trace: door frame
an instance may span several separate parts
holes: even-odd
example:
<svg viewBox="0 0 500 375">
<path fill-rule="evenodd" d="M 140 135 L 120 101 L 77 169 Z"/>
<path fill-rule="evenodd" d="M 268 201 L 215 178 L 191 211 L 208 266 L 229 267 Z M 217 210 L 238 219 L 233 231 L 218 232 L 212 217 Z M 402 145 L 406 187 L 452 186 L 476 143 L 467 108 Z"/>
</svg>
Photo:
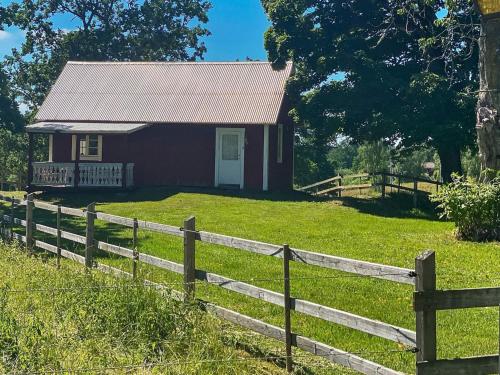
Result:
<svg viewBox="0 0 500 375">
<path fill-rule="evenodd" d="M 216 128 L 215 153 L 215 176 L 214 183 L 215 187 L 219 187 L 219 162 L 221 155 L 220 135 L 226 132 L 238 133 L 241 138 L 242 144 L 240 170 L 240 189 L 244 189 L 245 156 L 245 128 L 227 128 L 224 127 L 220 128 Z"/>
</svg>

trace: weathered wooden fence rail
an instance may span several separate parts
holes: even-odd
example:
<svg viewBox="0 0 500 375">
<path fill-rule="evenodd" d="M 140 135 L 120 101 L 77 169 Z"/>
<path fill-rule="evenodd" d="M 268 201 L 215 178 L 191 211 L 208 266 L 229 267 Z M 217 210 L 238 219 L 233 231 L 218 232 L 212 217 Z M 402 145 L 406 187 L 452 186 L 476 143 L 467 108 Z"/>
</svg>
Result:
<svg viewBox="0 0 500 375">
<path fill-rule="evenodd" d="M 10 213 L 0 216 L 2 223 L 2 237 L 9 239 L 14 239 L 32 246 L 52 253 L 58 257 L 64 257 L 102 271 L 128 277 L 136 277 L 137 261 L 184 276 L 184 293 L 173 292 L 175 298 L 195 301 L 195 282 L 205 282 L 218 287 L 282 307 L 285 311 L 285 330 L 253 318 L 204 301 L 198 301 L 207 311 L 241 326 L 285 343 L 288 353 L 292 345 L 306 351 L 365 374 L 397 374 L 401 373 L 353 354 L 293 333 L 289 312 L 294 311 L 402 344 L 417 354 L 417 374 L 478 374 L 477 369 L 498 370 L 498 355 L 457 360 L 436 360 L 436 310 L 447 308 L 458 308 L 500 305 L 500 288 L 476 289 L 465 291 L 437 291 L 435 287 L 435 266 L 434 255 L 425 254 L 417 258 L 415 270 L 344 258 L 255 241 L 196 230 L 194 217 L 187 219 L 182 228 L 96 212 L 92 205 L 86 210 L 64 207 L 32 199 L 34 195 L 29 195 L 26 201 L 0 196 L 0 200 L 11 203 Z M 290 290 L 289 261 L 293 261 L 368 277 L 377 278 L 399 283 L 415 285 L 416 332 L 386 323 L 290 296 Z M 202 270 L 196 269 L 196 241 L 229 247 L 254 253 L 284 259 L 284 294 Z M 138 228 L 184 238 L 184 263 L 180 264 L 136 251 Z M 134 233 L 134 250 L 95 239 L 94 223 L 95 219 L 132 228 Z M 133 269 L 131 273 L 97 262 L 94 256 L 95 248 L 133 260 Z M 66 231 L 61 228 L 60 214 L 86 218 L 86 236 L 80 235 Z M 57 228 L 32 222 L 34 209 L 48 210 L 57 214 Z M 85 256 L 61 248 L 61 238 L 85 246 Z M 57 237 L 57 246 L 34 239 L 34 231 Z M 26 207 L 26 219 L 21 219 L 14 216 L 15 205 Z M 468 372 L 456 372 L 457 366 L 463 363 L 472 370 Z M 14 225 L 25 227 L 25 236 L 14 232 Z M 160 285 L 150 281 L 144 282 L 165 289 Z M 291 369 L 291 364 L 287 362 L 287 368 Z"/>
<path fill-rule="evenodd" d="M 442 183 L 438 181 L 413 176 L 398 174 L 387 172 L 377 172 L 370 174 L 366 173 L 342 176 L 340 175 L 320 181 L 316 183 L 299 188 L 298 191 L 307 192 L 317 196 L 329 195 L 334 194 L 340 197 L 343 191 L 356 190 L 371 189 L 375 187 L 380 187 L 382 197 L 386 197 L 387 188 L 396 189 L 398 193 L 402 191 L 412 192 L 413 196 L 413 202 L 415 209 L 418 204 L 418 196 L 421 194 L 431 194 L 431 191 L 427 190 L 419 189 L 419 183 L 434 185 L 437 193 Z M 349 184 L 345 184 L 345 181 L 349 181 Z"/>
</svg>

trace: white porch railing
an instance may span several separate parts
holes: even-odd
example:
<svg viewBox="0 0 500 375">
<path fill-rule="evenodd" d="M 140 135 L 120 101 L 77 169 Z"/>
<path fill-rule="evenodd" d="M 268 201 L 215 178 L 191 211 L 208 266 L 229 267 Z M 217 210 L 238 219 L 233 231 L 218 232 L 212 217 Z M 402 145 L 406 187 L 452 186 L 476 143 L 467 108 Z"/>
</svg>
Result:
<svg viewBox="0 0 500 375">
<path fill-rule="evenodd" d="M 32 184 L 40 186 L 73 186 L 74 184 L 75 163 L 61 163 L 41 162 L 37 162 L 33 164 L 33 177 Z"/>
<path fill-rule="evenodd" d="M 114 187 L 119 188 L 124 186 L 131 187 L 134 185 L 134 176 L 133 174 L 134 164 L 112 163 L 78 163 L 78 181 L 75 181 L 75 163 L 59 163 L 44 162 L 40 163 L 33 163 L 33 174 L 32 185 L 41 186 L 73 187 L 76 185 L 79 187 Z"/>
</svg>

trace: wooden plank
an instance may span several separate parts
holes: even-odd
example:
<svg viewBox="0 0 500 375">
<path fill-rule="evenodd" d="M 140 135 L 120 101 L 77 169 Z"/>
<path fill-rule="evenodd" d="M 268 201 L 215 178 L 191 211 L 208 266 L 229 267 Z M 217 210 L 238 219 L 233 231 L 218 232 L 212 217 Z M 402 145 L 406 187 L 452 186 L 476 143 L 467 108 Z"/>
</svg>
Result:
<svg viewBox="0 0 500 375">
<path fill-rule="evenodd" d="M 67 215 L 72 216 L 85 218 L 86 217 L 86 213 L 85 211 L 80 209 L 72 208 L 61 206 L 61 213 Z"/>
<path fill-rule="evenodd" d="M 363 189 L 372 188 L 373 186 L 373 184 L 360 184 L 356 185 L 344 185 L 342 186 L 342 190 L 346 191 L 349 190 Z"/>
<path fill-rule="evenodd" d="M 86 215 L 86 227 L 85 260 L 85 264 L 87 268 L 93 268 L 93 259 L 95 247 L 95 203 L 91 203 L 87 208 Z"/>
<path fill-rule="evenodd" d="M 286 369 L 290 374 L 293 370 L 292 351 L 292 338 L 291 315 L 291 307 L 292 299 L 291 301 L 290 280 L 290 268 L 289 264 L 291 259 L 291 254 L 289 246 L 286 243 L 283 247 L 283 267 L 284 279 L 283 277 L 284 285 L 284 309 L 285 331 L 286 359 Z"/>
<path fill-rule="evenodd" d="M 122 256 L 130 259 L 134 259 L 134 251 L 130 249 L 111 244 L 101 241 L 97 241 L 97 246 L 100 250 Z"/>
<path fill-rule="evenodd" d="M 61 215 L 62 217 L 61 211 L 61 207 L 59 204 L 57 207 L 56 225 L 57 229 L 56 228 L 57 256 L 57 261 L 56 259 L 57 268 L 60 269 L 61 248 L 61 239 L 62 241 L 61 232 Z"/>
<path fill-rule="evenodd" d="M 26 237 L 23 235 L 18 234 L 13 232 L 12 235 L 13 240 L 16 240 L 22 243 L 26 243 Z"/>
<path fill-rule="evenodd" d="M 68 240 L 85 245 L 86 243 L 86 237 L 82 236 L 69 232 L 65 231 L 61 231 L 61 237 Z"/>
<path fill-rule="evenodd" d="M 58 210 L 58 206 L 53 204 L 48 203 L 43 201 L 37 200 L 35 200 L 34 203 L 35 207 L 40 209 L 53 212 L 57 212 Z"/>
<path fill-rule="evenodd" d="M 409 346 L 415 346 L 416 340 L 415 332 L 389 324 L 360 316 L 300 299 L 292 298 L 291 308 L 295 311 L 347 327 Z M 280 293 L 272 291 L 228 278 L 217 274 L 211 273 L 201 270 L 196 270 L 196 279 L 210 283 L 231 291 L 283 307 L 284 307 L 284 295 Z"/>
<path fill-rule="evenodd" d="M 305 337 L 297 335 L 293 335 L 293 345 L 299 348 L 314 355 L 320 356 L 332 362 L 368 375 L 403 375 L 403 373 L 396 371 L 360 357 L 332 347 Z M 201 302 L 203 306 L 207 311 L 220 318 L 245 328 L 274 339 L 285 342 L 286 337 L 284 329 L 272 325 L 233 311 L 218 306 L 211 303 Z"/>
<path fill-rule="evenodd" d="M 156 232 L 172 235 L 180 237 L 183 237 L 184 235 L 181 229 L 181 228 L 173 226 L 144 221 L 140 220 L 138 220 L 138 227 L 144 229 Z"/>
<path fill-rule="evenodd" d="M 415 273 L 413 270 L 345 258 L 325 254 L 317 253 L 296 249 L 292 249 L 292 260 L 298 262 L 330 269 L 397 282 L 411 285 L 415 285 Z M 225 246 L 254 253 L 281 258 L 283 257 L 282 247 L 266 243 L 233 237 L 201 231 L 197 232 L 197 239 L 203 242 Z"/>
<path fill-rule="evenodd" d="M 29 254 L 31 255 L 32 254 L 34 249 L 33 226 L 33 211 L 34 207 L 33 200 L 33 195 L 32 193 L 27 195 L 26 216 L 26 248 Z"/>
<path fill-rule="evenodd" d="M 417 370 L 419 374 L 428 375 L 481 375 L 494 374 L 499 372 L 499 355 L 490 355 L 488 356 L 483 356 L 457 359 L 441 360 L 417 363 Z"/>
<path fill-rule="evenodd" d="M 106 221 L 106 222 L 125 226 L 133 228 L 134 224 L 134 220 L 132 219 L 127 218 L 109 214 L 98 212 L 96 218 L 99 220 Z"/>
<path fill-rule="evenodd" d="M 432 309 L 439 310 L 464 309 L 468 308 L 497 307 L 500 303 L 500 287 L 482 288 L 455 290 L 439 290 L 427 292 L 415 292 L 414 301 L 414 307 L 415 311 L 428 311 Z"/>
<path fill-rule="evenodd" d="M 159 258 L 149 255 L 143 253 L 139 253 L 139 261 L 151 265 L 164 269 L 180 274 L 184 274 L 184 269 L 183 265 Z"/>
<path fill-rule="evenodd" d="M 195 247 L 196 243 L 195 232 L 195 217 L 193 216 L 184 221 L 184 247 L 184 259 L 183 263 L 184 267 L 184 283 L 185 301 L 192 301 L 195 296 L 196 267 L 195 266 Z"/>
<path fill-rule="evenodd" d="M 333 182 L 343 177 L 340 176 L 336 176 L 322 181 L 317 182 L 313 184 L 302 187 L 297 189 L 299 191 L 304 191 L 311 188 L 315 187 L 332 182 Z"/>
<path fill-rule="evenodd" d="M 416 316 L 416 342 L 418 350 L 417 355 L 417 362 L 422 361 L 434 361 L 437 357 L 437 345 L 436 322 L 436 310 L 431 308 L 427 311 L 417 311 Z M 436 287 L 436 270 L 435 253 L 432 251 L 427 251 L 416 258 L 415 263 L 417 278 L 415 288 L 417 293 L 422 292 L 435 291 Z M 417 375 L 421 375 L 420 374 L 417 368 Z"/>
</svg>

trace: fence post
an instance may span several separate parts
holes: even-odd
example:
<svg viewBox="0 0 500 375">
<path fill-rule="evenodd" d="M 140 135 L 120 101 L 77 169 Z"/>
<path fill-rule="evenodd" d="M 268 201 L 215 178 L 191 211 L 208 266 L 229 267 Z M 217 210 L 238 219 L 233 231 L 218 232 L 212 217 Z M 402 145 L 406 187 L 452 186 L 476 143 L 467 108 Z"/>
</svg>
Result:
<svg viewBox="0 0 500 375">
<path fill-rule="evenodd" d="M 418 188 L 418 181 L 414 178 L 413 196 L 413 204 L 414 208 L 417 208 L 418 201 L 417 203 L 418 197 L 417 198 Z"/>
<path fill-rule="evenodd" d="M 14 226 L 14 220 L 15 202 L 15 198 L 13 197 L 12 196 L 11 201 L 10 217 L 9 224 L 9 232 L 10 242 L 13 242 L 14 238 L 13 228 Z"/>
<path fill-rule="evenodd" d="M 290 272 L 289 265 L 291 257 L 290 249 L 288 244 L 283 244 L 283 256 L 284 290 L 284 303 L 285 325 L 285 332 L 286 354 L 286 369 L 290 374 L 293 370 L 292 351 L 292 342 L 291 319 L 291 307 L 290 284 Z"/>
<path fill-rule="evenodd" d="M 60 269 L 61 251 L 61 205 L 58 205 L 57 208 L 56 225 L 57 223 L 57 256 L 56 263 L 57 269 Z"/>
<path fill-rule="evenodd" d="M 342 197 L 342 177 L 339 175 L 338 186 L 339 187 L 338 192 L 338 197 Z"/>
<path fill-rule="evenodd" d="M 184 281 L 185 301 L 193 301 L 195 294 L 195 270 L 195 243 L 196 239 L 195 234 L 195 217 L 193 216 L 184 221 Z"/>
<path fill-rule="evenodd" d="M 95 203 L 91 203 L 87 208 L 86 215 L 86 237 L 85 260 L 85 266 L 90 270 L 93 266 L 93 255 L 95 243 L 94 239 L 95 233 Z"/>
<path fill-rule="evenodd" d="M 382 198 L 385 198 L 386 196 L 386 176 L 384 172 L 381 173 L 382 180 L 382 184 L 381 188 Z"/>
<path fill-rule="evenodd" d="M 133 222 L 133 273 L 133 278 L 136 279 L 137 277 L 137 269 L 139 257 L 139 254 L 137 249 L 138 243 L 138 219 L 134 217 Z"/>
<path fill-rule="evenodd" d="M 33 243 L 34 245 L 33 236 L 33 210 L 34 208 L 33 195 L 32 193 L 27 195 L 26 206 L 26 248 L 28 252 L 28 254 L 32 255 L 33 253 Z"/>
<path fill-rule="evenodd" d="M 400 193 L 401 183 L 401 175 L 399 175 L 398 178 L 398 194 Z"/>
<path fill-rule="evenodd" d="M 419 368 L 418 363 L 426 361 L 435 361 L 437 357 L 436 344 L 436 311 L 431 309 L 429 310 L 416 312 L 416 327 L 417 361 L 417 375 L 419 374 Z M 435 253 L 432 251 L 427 251 L 416 258 L 415 264 L 416 278 L 416 292 L 430 292 L 436 290 L 436 270 Z"/>
</svg>

